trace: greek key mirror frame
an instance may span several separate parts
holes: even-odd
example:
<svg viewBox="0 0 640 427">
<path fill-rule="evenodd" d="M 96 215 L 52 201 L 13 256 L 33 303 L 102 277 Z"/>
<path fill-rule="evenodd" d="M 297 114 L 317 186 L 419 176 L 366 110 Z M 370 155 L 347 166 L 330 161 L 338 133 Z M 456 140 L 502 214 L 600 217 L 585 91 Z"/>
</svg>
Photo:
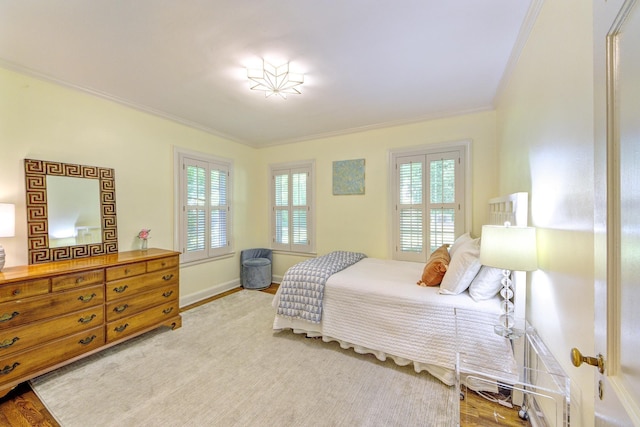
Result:
<svg viewBox="0 0 640 427">
<path fill-rule="evenodd" d="M 118 252 L 115 183 L 114 169 L 46 161 L 25 159 L 26 201 L 28 245 L 28 264 L 34 264 L 109 254 Z M 47 203 L 47 175 L 61 176 L 99 180 L 102 239 L 101 243 L 88 244 L 50 248 L 49 241 Z"/>
</svg>

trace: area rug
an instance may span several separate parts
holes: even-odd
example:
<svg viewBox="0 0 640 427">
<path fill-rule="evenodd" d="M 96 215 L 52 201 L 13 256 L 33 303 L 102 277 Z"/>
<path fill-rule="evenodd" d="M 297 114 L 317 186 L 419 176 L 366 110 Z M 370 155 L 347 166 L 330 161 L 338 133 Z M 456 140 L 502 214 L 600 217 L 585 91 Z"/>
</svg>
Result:
<svg viewBox="0 0 640 427">
<path fill-rule="evenodd" d="M 63 427 L 112 426 L 450 426 L 456 425 L 455 390 L 425 373 L 417 374 L 409 367 L 398 367 L 392 361 L 380 362 L 375 357 L 341 349 L 337 343 L 328 343 L 287 332 L 273 332 L 274 309 L 270 305 L 272 296 L 258 291 L 243 290 L 183 313 L 183 327 L 174 331 L 164 329 L 152 332 L 32 380 L 32 388 Z"/>
</svg>

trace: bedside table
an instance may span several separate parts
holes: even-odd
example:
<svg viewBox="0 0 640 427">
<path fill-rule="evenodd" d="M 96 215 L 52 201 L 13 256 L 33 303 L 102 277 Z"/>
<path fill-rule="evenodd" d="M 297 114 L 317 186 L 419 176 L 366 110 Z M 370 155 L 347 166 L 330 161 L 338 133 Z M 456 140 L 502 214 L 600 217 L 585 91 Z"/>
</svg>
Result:
<svg viewBox="0 0 640 427">
<path fill-rule="evenodd" d="M 569 427 L 570 391 L 570 382 L 568 377 L 540 339 L 535 330 L 523 321 L 517 322 L 516 327 L 522 331 L 522 335 L 511 339 L 501 338 L 502 345 L 499 350 L 503 352 L 504 348 L 511 349 L 513 358 L 508 360 L 501 354 L 491 366 L 486 359 L 477 358 L 474 349 L 465 344 L 464 337 L 470 331 L 493 330 L 494 323 L 479 321 L 473 311 L 458 309 L 456 313 L 456 341 L 457 345 L 456 364 L 456 390 L 460 393 L 458 426 L 461 421 L 471 422 L 465 418 L 474 409 L 465 406 L 467 393 L 474 392 L 494 403 L 494 415 L 497 424 L 507 416 L 507 411 L 516 412 L 522 420 L 530 420 L 533 426 Z"/>
</svg>

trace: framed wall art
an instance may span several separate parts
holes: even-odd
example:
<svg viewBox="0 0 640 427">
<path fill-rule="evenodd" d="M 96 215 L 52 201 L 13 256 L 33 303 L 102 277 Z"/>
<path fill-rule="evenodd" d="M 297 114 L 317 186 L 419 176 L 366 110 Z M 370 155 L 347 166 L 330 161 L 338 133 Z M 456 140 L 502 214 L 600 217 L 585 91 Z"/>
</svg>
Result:
<svg viewBox="0 0 640 427">
<path fill-rule="evenodd" d="M 356 159 L 352 160 L 333 161 L 333 195 L 361 195 L 365 194 L 365 159 Z"/>
</svg>

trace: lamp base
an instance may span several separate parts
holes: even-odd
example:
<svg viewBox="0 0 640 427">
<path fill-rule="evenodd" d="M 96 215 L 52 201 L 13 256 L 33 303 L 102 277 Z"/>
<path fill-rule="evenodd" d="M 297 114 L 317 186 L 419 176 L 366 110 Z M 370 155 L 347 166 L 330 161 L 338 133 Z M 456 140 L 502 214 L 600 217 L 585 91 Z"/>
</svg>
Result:
<svg viewBox="0 0 640 427">
<path fill-rule="evenodd" d="M 0 272 L 1 272 L 5 264 L 5 252 L 1 244 L 0 247 Z"/>
<path fill-rule="evenodd" d="M 499 335 L 509 339 L 516 339 L 522 337 L 526 331 L 520 329 L 514 328 L 506 327 L 502 325 L 494 325 L 494 332 Z"/>
</svg>

